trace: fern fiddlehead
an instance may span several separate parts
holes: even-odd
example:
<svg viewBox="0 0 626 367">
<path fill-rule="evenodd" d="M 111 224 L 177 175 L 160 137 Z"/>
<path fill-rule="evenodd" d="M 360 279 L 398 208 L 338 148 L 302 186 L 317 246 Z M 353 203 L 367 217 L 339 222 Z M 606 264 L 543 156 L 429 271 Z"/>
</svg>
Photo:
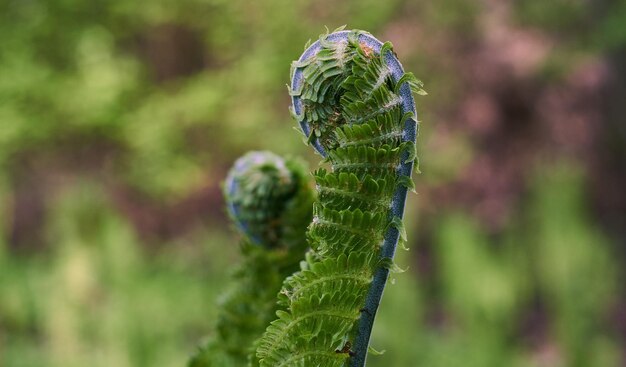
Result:
<svg viewBox="0 0 626 367">
<path fill-rule="evenodd" d="M 313 200 L 313 195 L 307 180 L 308 175 L 305 164 L 298 160 L 292 158 L 284 159 L 268 151 L 248 152 L 237 160 L 227 176 L 224 187 L 228 213 L 243 235 L 252 242 L 267 248 L 298 248 L 302 249 L 307 245 L 303 235 L 311 217 L 311 207 Z"/>
<path fill-rule="evenodd" d="M 199 350 L 189 363 L 189 367 L 238 367 L 245 366 L 253 353 L 253 342 L 257 339 L 274 316 L 276 309 L 275 297 L 285 277 L 297 270 L 298 262 L 303 258 L 306 245 L 304 234 L 312 214 L 313 193 L 307 181 L 308 172 L 305 165 L 295 159 L 284 159 L 270 152 L 250 152 L 237 160 L 228 175 L 224 185 L 224 193 L 229 214 L 244 238 L 241 245 L 243 261 L 234 273 L 231 287 L 223 297 L 220 303 L 215 336 Z"/>
<path fill-rule="evenodd" d="M 389 43 L 383 44 L 366 32 L 338 30 L 322 36 L 292 65 L 292 112 L 308 142 L 330 163 L 331 170 L 319 169 L 314 173 L 319 197 L 314 205 L 314 215 L 307 234 L 311 248 L 301 271 L 286 279 L 279 295 L 278 319 L 272 322 L 258 343 L 256 356 L 262 367 L 300 366 L 305 367 L 364 366 L 373 322 L 391 266 L 398 240 L 405 237 L 402 220 L 407 190 L 413 188 L 411 174 L 416 156 L 415 142 L 417 129 L 412 91 L 423 95 L 422 84 L 412 74 L 404 72 Z"/>
</svg>

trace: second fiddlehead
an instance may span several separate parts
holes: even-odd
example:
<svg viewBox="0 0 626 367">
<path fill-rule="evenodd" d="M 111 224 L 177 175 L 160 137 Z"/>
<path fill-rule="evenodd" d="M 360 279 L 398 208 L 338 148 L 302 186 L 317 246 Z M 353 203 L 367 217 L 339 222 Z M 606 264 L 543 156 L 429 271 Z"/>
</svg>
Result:
<svg viewBox="0 0 626 367">
<path fill-rule="evenodd" d="M 306 166 L 297 160 L 282 158 L 270 152 L 250 152 L 236 161 L 224 184 L 224 192 L 229 214 L 243 236 L 241 247 L 243 260 L 234 273 L 230 288 L 222 297 L 219 307 L 215 335 L 196 354 L 189 363 L 189 367 L 241 367 L 247 364 L 253 353 L 253 343 L 262 333 L 266 326 L 273 318 L 276 307 L 275 297 L 285 277 L 297 270 L 299 261 L 303 258 L 306 245 L 304 234 L 311 217 L 313 194 L 308 182 Z"/>
<path fill-rule="evenodd" d="M 278 298 L 281 309 L 258 343 L 257 354 L 261 366 L 275 367 L 286 366 L 364 366 L 372 325 L 389 272 L 398 240 L 405 236 L 402 221 L 407 190 L 413 187 L 411 175 L 415 158 L 417 127 L 412 91 L 422 94 L 421 83 L 410 73 L 406 74 L 394 54 L 390 43 L 383 44 L 367 33 L 360 31 L 337 31 L 322 36 L 293 64 L 291 91 L 293 102 L 293 113 L 308 141 L 330 164 L 330 170 L 320 169 L 314 173 L 319 197 L 314 206 L 314 216 L 308 232 L 311 249 L 301 271 L 287 278 Z"/>
</svg>

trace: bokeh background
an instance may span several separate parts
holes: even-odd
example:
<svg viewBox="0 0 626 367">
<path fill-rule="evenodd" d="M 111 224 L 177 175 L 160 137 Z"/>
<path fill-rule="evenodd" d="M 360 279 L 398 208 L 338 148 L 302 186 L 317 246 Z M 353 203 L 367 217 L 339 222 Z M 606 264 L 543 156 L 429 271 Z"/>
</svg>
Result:
<svg viewBox="0 0 626 367">
<path fill-rule="evenodd" d="M 237 238 L 227 221 L 219 185 L 232 161 L 251 148 L 305 156 L 315 168 L 320 161 L 293 130 L 287 107 L 289 67 L 308 39 L 341 25 L 370 31 L 381 40 L 391 40 L 405 67 L 424 81 L 429 95 L 417 100 L 421 131 L 419 146 L 422 174 L 416 177 L 418 194 L 409 197 L 407 212 L 410 251 L 398 253 L 398 262 L 409 271 L 395 275 L 387 290 L 375 329 L 373 348 L 388 351 L 381 357 L 371 356 L 368 366 L 489 367 L 626 367 L 626 2 L 606 0 L 437 0 L 264 1 L 226 0 L 134 1 L 120 0 L 0 0 L 0 367 L 165 367 L 182 366 L 201 338 L 211 333 L 218 296 L 227 287 L 228 272 L 238 260 Z"/>
</svg>

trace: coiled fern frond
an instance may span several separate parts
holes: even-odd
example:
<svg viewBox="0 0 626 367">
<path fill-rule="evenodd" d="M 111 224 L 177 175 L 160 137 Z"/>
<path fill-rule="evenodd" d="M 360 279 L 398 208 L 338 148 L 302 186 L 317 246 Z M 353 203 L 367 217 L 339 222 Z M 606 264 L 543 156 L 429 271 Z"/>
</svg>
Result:
<svg viewBox="0 0 626 367">
<path fill-rule="evenodd" d="M 300 160 L 291 158 L 285 159 L 267 151 L 250 152 L 237 160 L 227 176 L 224 187 L 224 192 L 230 217 L 236 224 L 241 233 L 252 243 L 269 248 L 280 248 L 303 247 L 307 245 L 303 235 L 311 217 L 311 210 L 310 205 L 313 200 L 312 191 L 308 183 L 306 167 Z"/>
<path fill-rule="evenodd" d="M 320 169 L 314 173 L 318 194 L 313 210 L 313 218 L 307 233 L 311 249 L 300 271 L 287 278 L 279 295 L 280 310 L 259 341 L 255 361 L 263 367 L 299 366 L 303 367 L 364 366 L 372 326 L 399 238 L 405 239 L 402 217 L 407 190 L 413 188 L 411 177 L 416 151 L 417 126 L 412 92 L 425 95 L 421 83 L 411 73 L 404 73 L 389 43 L 383 44 L 366 32 L 337 30 L 333 33 L 322 35 L 292 66 L 292 112 L 308 142 L 330 163 L 330 170 Z"/>
<path fill-rule="evenodd" d="M 313 192 L 307 180 L 308 173 L 305 165 L 298 160 L 282 158 L 270 152 L 250 152 L 236 161 L 225 182 L 224 189 L 229 215 L 243 236 L 241 247 L 243 261 L 233 274 L 232 284 L 220 301 L 215 335 L 201 347 L 189 363 L 189 367 L 239 367 L 247 365 L 254 352 L 253 343 L 262 333 L 274 316 L 276 309 L 276 295 L 285 277 L 296 271 L 306 249 L 305 230 L 311 219 L 312 214 Z"/>
</svg>

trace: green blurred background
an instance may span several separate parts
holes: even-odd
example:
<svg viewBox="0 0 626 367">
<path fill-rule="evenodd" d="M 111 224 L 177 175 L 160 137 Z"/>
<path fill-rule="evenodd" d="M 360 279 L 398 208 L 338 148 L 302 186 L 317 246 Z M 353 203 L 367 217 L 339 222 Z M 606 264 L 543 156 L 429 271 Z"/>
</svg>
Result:
<svg viewBox="0 0 626 367">
<path fill-rule="evenodd" d="M 368 30 L 381 40 L 391 40 L 405 67 L 423 80 L 430 95 L 419 98 L 421 176 L 416 176 L 418 194 L 409 197 L 407 212 L 410 251 L 398 253 L 398 263 L 409 270 L 390 281 L 375 329 L 373 348 L 388 351 L 381 357 L 371 356 L 367 366 L 470 367 L 533 366 L 626 367 L 626 110 L 626 2 L 605 0 L 440 0 L 262 1 L 216 0 L 152 1 L 0 0 L 0 367 L 66 367 L 83 366 L 181 367 L 202 337 L 211 333 L 217 300 L 238 257 L 237 239 L 226 219 L 219 185 L 232 161 L 251 148 L 305 156 L 314 168 L 319 160 L 292 129 L 287 88 L 290 62 L 299 56 L 305 41 L 339 25 Z"/>
</svg>

